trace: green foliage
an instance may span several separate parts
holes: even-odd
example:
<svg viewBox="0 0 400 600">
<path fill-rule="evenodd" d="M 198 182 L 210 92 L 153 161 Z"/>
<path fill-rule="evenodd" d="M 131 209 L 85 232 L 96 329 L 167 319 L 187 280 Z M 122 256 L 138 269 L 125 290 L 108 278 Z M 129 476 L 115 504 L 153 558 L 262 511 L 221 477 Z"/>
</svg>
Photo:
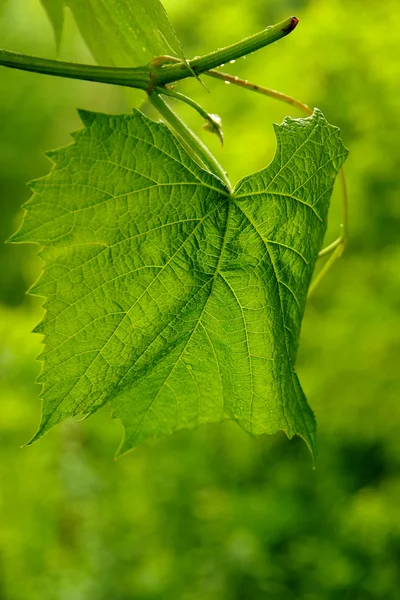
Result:
<svg viewBox="0 0 400 600">
<path fill-rule="evenodd" d="M 184 428 L 232 418 L 253 435 L 284 430 L 289 437 L 299 434 L 314 452 L 315 422 L 293 369 L 307 290 L 326 227 L 328 207 L 335 177 L 346 156 L 337 128 L 330 126 L 318 110 L 308 119 L 288 119 L 275 129 L 278 141 L 277 154 L 269 167 L 240 181 L 232 195 L 216 176 L 200 168 L 163 124 L 153 122 L 137 111 L 130 117 L 81 113 L 86 128 L 74 137 L 76 144 L 49 154 L 55 164 L 50 176 L 32 183 L 35 194 L 27 204 L 24 223 L 11 241 L 37 243 L 44 246 L 41 256 L 45 262 L 44 274 L 31 291 L 46 298 L 47 315 L 37 331 L 45 335 L 43 387 L 44 413 L 38 437 L 66 417 L 91 413 L 108 402 L 125 426 L 124 452 L 149 437 L 156 437 Z"/>
<path fill-rule="evenodd" d="M 64 7 L 69 7 L 73 13 L 78 26 L 84 39 L 97 62 L 104 65 L 135 66 L 147 63 L 156 56 L 164 54 L 173 54 L 177 56 L 183 56 L 180 44 L 166 14 L 164 7 L 159 0 L 108 0 L 104 2 L 100 0 L 41 0 L 53 25 L 57 44 L 59 45 L 62 33 Z"/>
<path fill-rule="evenodd" d="M 235 74 L 267 85 L 321 107 L 329 121 L 340 125 L 352 157 L 345 165 L 351 197 L 350 241 L 342 259 L 306 305 L 296 369 L 318 421 L 318 468 L 313 472 L 300 439 L 287 443 L 284 435 L 264 436 L 254 440 L 233 423 L 202 427 L 141 445 L 135 452 L 116 463 L 110 459 L 121 435 L 118 421 L 110 422 L 107 409 L 78 424 L 66 422 L 30 448 L 19 449 L 37 425 L 39 387 L 34 385 L 41 336 L 30 333 L 41 317 L 40 300 L 22 293 L 40 272 L 34 244 L 0 245 L 0 480 L 0 597 L 5 600 L 323 600 L 400 600 L 400 457 L 399 298 L 400 280 L 398 142 L 400 119 L 398 0 L 378 3 L 372 0 L 279 0 L 267 3 L 259 0 L 166 0 L 166 6 L 189 57 L 239 38 L 293 13 L 301 19 L 297 32 L 286 42 L 271 46 L 266 52 L 225 67 Z M 43 151 L 68 142 L 67 132 L 78 128 L 74 108 L 80 106 L 103 112 L 124 112 L 113 87 L 2 70 L 0 165 L 1 236 L 4 241 L 19 224 L 21 200 L 30 196 L 24 182 L 48 171 Z M 222 116 L 226 143 L 222 151 L 212 136 L 203 136 L 234 180 L 263 167 L 276 146 L 270 123 L 297 112 L 276 102 L 206 79 L 211 95 L 192 80 L 184 85 L 200 103 Z M 9 0 L 0 28 L 4 47 L 49 57 L 55 45 L 39 2 Z M 65 30 L 62 59 L 87 62 L 87 56 L 73 26 Z M 341 200 L 335 189 L 330 208 L 328 243 L 337 236 Z M 181 105 L 178 109 L 192 128 L 199 127 L 199 118 Z M 24 18 L 26 5 L 30 7 L 29 19 Z"/>
</svg>

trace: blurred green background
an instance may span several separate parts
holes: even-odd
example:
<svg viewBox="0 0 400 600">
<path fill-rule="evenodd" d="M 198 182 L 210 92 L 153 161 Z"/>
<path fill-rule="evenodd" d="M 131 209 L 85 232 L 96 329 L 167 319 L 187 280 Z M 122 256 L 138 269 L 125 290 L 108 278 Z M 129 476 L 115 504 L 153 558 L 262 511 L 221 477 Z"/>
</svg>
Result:
<svg viewBox="0 0 400 600">
<path fill-rule="evenodd" d="M 295 13 L 301 20 L 297 30 L 279 43 L 228 67 L 231 72 L 295 96 L 322 109 L 329 121 L 341 127 L 343 139 L 351 151 L 346 168 L 350 195 L 350 241 L 346 253 L 309 302 L 303 327 L 298 364 L 300 379 L 317 418 L 319 455 L 315 472 L 305 446 L 298 438 L 290 442 L 282 435 L 253 439 L 231 423 L 178 434 L 143 446 L 116 463 L 112 460 L 122 432 L 104 409 L 83 423 L 64 423 L 31 448 L 19 449 L 34 433 L 40 416 L 39 387 L 33 384 L 39 369 L 40 336 L 29 333 L 42 315 L 39 300 L 24 294 L 41 270 L 34 246 L 0 246 L 0 600 L 345 600 L 400 599 L 400 247 L 398 243 L 400 220 L 400 38 L 397 32 L 398 0 L 219 0 L 167 0 L 165 6 L 189 57 L 215 49 Z M 45 151 L 70 142 L 69 133 L 80 127 L 75 107 L 114 112 L 130 110 L 125 95 L 115 88 L 2 69 L 0 73 L 0 239 L 5 240 L 21 220 L 20 205 L 30 197 L 25 182 L 49 172 Z M 209 93 L 193 80 L 180 87 L 223 118 L 226 146 L 221 151 L 215 138 L 202 134 L 235 180 L 271 161 L 275 146 L 271 124 L 296 111 L 255 94 L 207 78 Z M 39 0 L 0 0 L 1 47 L 55 58 L 53 34 Z M 59 58 L 80 61 L 91 59 L 69 15 Z M 334 195 L 327 241 L 337 236 L 341 212 L 339 191 Z M 198 132 L 202 126 L 197 116 L 178 108 Z"/>
</svg>

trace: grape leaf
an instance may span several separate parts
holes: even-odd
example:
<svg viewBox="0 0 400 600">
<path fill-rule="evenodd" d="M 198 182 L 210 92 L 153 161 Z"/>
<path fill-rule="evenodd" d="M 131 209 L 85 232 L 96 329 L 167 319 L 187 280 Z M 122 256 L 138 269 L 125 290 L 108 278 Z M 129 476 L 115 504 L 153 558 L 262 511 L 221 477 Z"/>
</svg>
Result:
<svg viewBox="0 0 400 600">
<path fill-rule="evenodd" d="M 289 438 L 298 433 L 315 452 L 315 422 L 294 370 L 294 365 L 307 291 L 326 227 L 329 202 L 336 174 L 347 156 L 336 127 L 329 125 L 317 109 L 311 118 L 286 120 L 275 128 L 278 144 L 275 158 L 268 167 L 241 180 L 232 195 L 218 178 L 197 165 L 168 128 L 136 111 L 131 115 L 114 116 L 81 112 L 85 128 L 74 136 L 75 144 L 49 154 L 54 165 L 50 175 L 32 183 L 34 195 L 27 203 L 23 224 L 11 241 L 40 243 L 45 272 L 30 291 L 45 298 L 46 315 L 36 331 L 45 335 L 45 348 L 42 355 L 43 418 L 35 440 L 68 416 L 93 413 L 106 403 L 125 426 L 125 437 L 119 452 L 124 452 L 148 438 L 231 418 L 253 435 L 285 431 Z"/>
<path fill-rule="evenodd" d="M 172 54 L 183 57 L 180 43 L 168 19 L 165 9 L 159 0 L 41 0 L 52 23 L 57 43 L 59 45 L 62 32 L 64 7 L 69 7 L 73 13 L 78 27 L 94 58 L 99 64 L 123 67 L 138 66 L 148 63 L 154 57 L 165 54 Z"/>
</svg>

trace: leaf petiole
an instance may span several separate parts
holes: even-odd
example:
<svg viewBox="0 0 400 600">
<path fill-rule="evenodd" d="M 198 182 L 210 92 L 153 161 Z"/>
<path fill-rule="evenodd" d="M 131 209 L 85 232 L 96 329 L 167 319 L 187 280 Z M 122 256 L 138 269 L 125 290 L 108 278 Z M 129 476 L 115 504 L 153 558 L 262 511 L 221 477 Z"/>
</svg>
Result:
<svg viewBox="0 0 400 600">
<path fill-rule="evenodd" d="M 187 104 L 196 110 L 204 120 L 206 120 L 210 127 L 212 132 L 217 135 L 222 145 L 224 140 L 221 125 L 218 121 L 215 116 L 209 113 L 200 105 L 191 98 L 179 92 L 169 89 L 165 87 L 157 87 L 155 91 L 160 94 L 164 94 L 181 101 Z"/>
<path fill-rule="evenodd" d="M 225 184 L 230 193 L 232 190 L 232 186 L 226 173 L 220 164 L 204 143 L 196 135 L 179 117 L 164 100 L 156 90 L 149 94 L 149 100 L 163 117 L 173 128 L 184 142 L 187 147 L 196 155 L 205 166 Z"/>
</svg>

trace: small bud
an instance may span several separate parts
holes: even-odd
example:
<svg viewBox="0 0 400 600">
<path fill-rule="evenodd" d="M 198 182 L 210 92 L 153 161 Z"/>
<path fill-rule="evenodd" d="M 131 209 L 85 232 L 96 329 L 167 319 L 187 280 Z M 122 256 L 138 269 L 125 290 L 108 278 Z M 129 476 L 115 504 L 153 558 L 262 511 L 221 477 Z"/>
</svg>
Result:
<svg viewBox="0 0 400 600">
<path fill-rule="evenodd" d="M 203 126 L 204 130 L 217 135 L 220 140 L 222 147 L 224 142 L 224 138 L 222 130 L 222 121 L 220 116 L 216 114 L 208 114 L 209 118 L 207 122 Z"/>
</svg>

